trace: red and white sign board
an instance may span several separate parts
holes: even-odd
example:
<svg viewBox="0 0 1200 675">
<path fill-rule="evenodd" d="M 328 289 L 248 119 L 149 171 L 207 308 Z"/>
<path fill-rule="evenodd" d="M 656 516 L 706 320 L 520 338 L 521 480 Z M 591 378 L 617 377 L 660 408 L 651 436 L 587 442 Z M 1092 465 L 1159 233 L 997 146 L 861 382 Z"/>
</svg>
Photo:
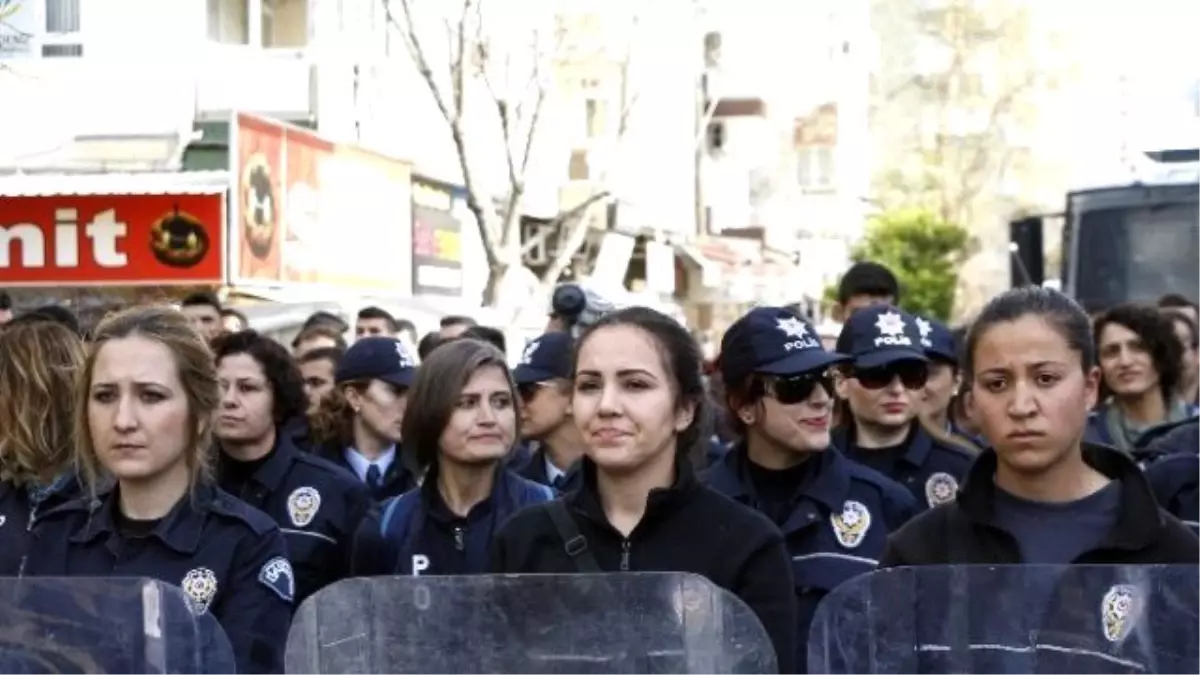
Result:
<svg viewBox="0 0 1200 675">
<path fill-rule="evenodd" d="M 190 285 L 221 284 L 224 280 L 225 237 L 225 193 L 197 194 L 180 191 L 175 194 L 106 194 L 0 196 L 0 287 L 40 286 L 155 285 Z"/>
</svg>

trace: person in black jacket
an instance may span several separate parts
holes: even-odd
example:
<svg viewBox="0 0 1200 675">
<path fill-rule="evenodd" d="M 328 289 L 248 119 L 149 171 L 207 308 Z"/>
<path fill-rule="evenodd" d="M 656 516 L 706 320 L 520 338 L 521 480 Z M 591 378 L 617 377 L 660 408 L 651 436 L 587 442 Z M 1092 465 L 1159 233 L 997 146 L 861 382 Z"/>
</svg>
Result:
<svg viewBox="0 0 1200 675">
<path fill-rule="evenodd" d="M 74 416 L 74 379 L 84 364 L 85 354 L 84 344 L 77 334 L 59 324 L 48 322 L 21 322 L 18 318 L 0 334 L 0 576 L 20 576 L 25 563 L 31 536 L 40 514 L 80 495 L 80 484 L 70 462 L 75 443 Z"/>
<path fill-rule="evenodd" d="M 568 332 L 545 333 L 529 343 L 524 349 L 521 361 L 512 372 L 521 400 L 521 432 L 534 450 L 529 459 L 516 470 L 524 478 L 552 487 L 559 492 L 568 491 L 578 486 L 578 460 L 584 455 L 582 433 L 574 422 L 571 412 L 573 341 Z"/>
<path fill-rule="evenodd" d="M 1146 448 L 1148 461 L 1144 472 L 1159 502 L 1168 512 L 1182 520 L 1194 530 L 1200 530 L 1200 420 L 1194 418 L 1180 424 Z"/>
<path fill-rule="evenodd" d="M 383 540 L 377 559 L 359 574 L 432 575 L 478 574 L 487 572 L 493 536 L 501 523 L 520 508 L 553 499 L 554 490 L 509 472 L 504 461 L 519 436 L 516 389 L 502 352 L 489 343 L 461 337 L 438 348 L 421 367 L 412 389 L 411 402 L 404 415 L 403 433 L 426 477 L 420 486 L 383 504 L 378 531 Z"/>
<path fill-rule="evenodd" d="M 972 326 L 963 356 L 970 387 L 973 415 L 994 447 L 978 457 L 957 499 L 923 514 L 892 535 L 881 566 L 956 564 L 1116 564 L 1195 563 L 1200 554 L 1200 543 L 1184 524 L 1160 508 L 1144 476 L 1130 458 L 1110 448 L 1082 443 L 1089 412 L 1096 400 L 1100 378 L 1088 315 L 1073 301 L 1058 292 L 1026 286 L 1003 293 L 988 304 Z"/>
<path fill-rule="evenodd" d="M 363 518 L 376 506 L 366 486 L 341 467 L 298 448 L 288 423 L 303 416 L 307 404 L 299 369 L 282 345 L 251 330 L 219 336 L 213 341 L 221 399 L 214 421 L 214 434 L 220 451 L 218 461 L 219 487 L 273 518 L 287 539 L 288 556 L 296 575 L 295 606 L 318 590 L 350 575 L 353 538 Z"/>
<path fill-rule="evenodd" d="M 782 529 L 791 557 L 800 614 L 798 634 L 806 637 L 819 601 L 845 580 L 874 570 L 889 533 L 911 518 L 917 507 L 907 488 L 871 469 L 846 459 L 831 443 L 830 429 L 834 387 L 833 367 L 847 358 L 824 349 L 812 326 L 782 307 L 757 307 L 735 322 L 724 334 L 719 361 L 730 421 L 743 439 L 703 474 L 706 485 L 765 514 Z M 808 646 L 801 642 L 797 662 L 803 664 Z"/>
<path fill-rule="evenodd" d="M 931 427 L 919 414 L 929 373 L 928 357 L 921 341 L 920 326 L 916 317 L 896 307 L 876 304 L 859 309 L 847 320 L 837 340 L 837 351 L 852 357 L 842 368 L 843 376 L 837 382 L 837 392 L 844 404 L 839 427 L 833 433 L 833 444 L 850 459 L 872 468 L 909 489 L 921 510 L 952 500 L 977 448 L 945 431 Z"/>
<path fill-rule="evenodd" d="M 708 411 L 699 348 L 685 328 L 666 315 L 642 306 L 607 314 L 582 334 L 577 345 L 572 406 L 586 446 L 580 488 L 557 501 L 521 510 L 499 530 L 493 545 L 493 571 L 501 573 L 550 573 L 640 571 L 672 571 L 698 573 L 738 596 L 754 611 L 772 640 L 781 672 L 795 672 L 797 647 L 797 609 L 790 558 L 778 529 L 766 517 L 707 488 L 697 480 L 688 457 L 709 436 L 704 427 Z"/>
</svg>

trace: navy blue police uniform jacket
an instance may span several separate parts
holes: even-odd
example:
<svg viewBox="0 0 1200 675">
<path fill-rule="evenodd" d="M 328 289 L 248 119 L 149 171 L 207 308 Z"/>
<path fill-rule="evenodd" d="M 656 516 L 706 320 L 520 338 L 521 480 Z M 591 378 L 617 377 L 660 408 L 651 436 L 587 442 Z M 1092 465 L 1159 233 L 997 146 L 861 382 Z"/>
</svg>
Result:
<svg viewBox="0 0 1200 675">
<path fill-rule="evenodd" d="M 1094 444 L 1117 447 L 1108 423 L 1108 415 L 1112 403 L 1105 402 L 1098 405 L 1089 415 L 1085 429 L 1083 441 Z M 1131 451 L 1136 455 L 1139 451 L 1172 431 L 1178 426 L 1196 419 L 1196 410 L 1194 406 L 1188 406 L 1189 418 L 1184 420 L 1170 421 L 1150 426 L 1141 432 L 1134 447 Z"/>
<path fill-rule="evenodd" d="M 465 518 L 452 513 L 445 505 L 437 487 L 436 468 L 431 468 L 422 486 L 384 503 L 380 513 L 379 534 L 381 541 L 380 574 L 411 575 L 442 575 L 483 574 L 489 571 L 493 535 L 510 516 L 522 508 L 554 499 L 555 493 L 552 488 L 524 479 L 501 466 L 497 468 L 494 486 L 489 497 L 472 508 Z"/>
<path fill-rule="evenodd" d="M 1160 505 L 1195 531 L 1200 533 L 1200 457 L 1194 448 L 1191 453 L 1168 455 L 1150 464 L 1145 470 L 1145 475 Z"/>
<path fill-rule="evenodd" d="M 0 484 L 0 576 L 21 576 L 27 560 L 27 554 L 33 538 L 32 533 L 38 523 L 40 515 L 81 496 L 80 482 L 74 472 L 64 475 L 45 488 L 35 489 L 6 482 Z"/>
<path fill-rule="evenodd" d="M 907 441 L 905 450 L 897 462 L 892 473 L 885 475 L 909 490 L 916 500 L 918 512 L 931 508 L 940 504 L 952 502 L 974 459 L 972 455 L 965 450 L 938 442 L 918 422 L 913 421 L 914 428 Z M 873 450 L 858 449 L 855 442 L 853 429 L 843 426 L 834 430 L 832 437 L 833 443 L 850 461 Z"/>
<path fill-rule="evenodd" d="M 539 443 L 537 449 L 519 466 L 510 466 L 510 470 L 525 479 L 554 489 L 556 493 L 563 494 L 578 489 L 581 481 L 581 463 L 577 462 L 561 475 L 557 481 L 552 481 L 549 477 L 546 464 L 547 462 L 545 446 Z"/>
<path fill-rule="evenodd" d="M 780 526 L 791 560 L 798 606 L 798 643 L 797 664 L 805 665 L 809 627 L 820 600 L 848 578 L 873 571 L 885 549 L 888 534 L 898 528 L 916 512 L 915 500 L 903 486 L 873 470 L 848 460 L 832 447 L 809 458 L 817 464 L 803 484 L 797 486 L 791 513 Z M 762 506 L 748 472 L 748 458 L 744 444 L 738 444 L 701 475 L 702 481 L 716 491 L 736 501 L 761 511 Z"/>
<path fill-rule="evenodd" d="M 378 489 L 368 491 L 376 502 L 381 502 L 404 493 L 418 486 L 421 481 L 421 475 L 416 466 L 415 456 L 401 445 L 397 445 L 394 458 L 380 479 Z M 346 449 L 327 444 L 314 447 L 314 454 L 348 472 L 353 479 L 358 480 L 353 468 L 345 456 Z"/>
<path fill-rule="evenodd" d="M 222 478 L 221 488 L 271 517 L 285 536 L 288 554 L 296 579 L 295 606 L 320 589 L 350 575 L 352 567 L 353 538 L 364 517 L 376 506 L 368 488 L 351 473 L 323 459 L 301 451 L 289 436 L 281 434 L 271 454 L 244 485 L 237 486 Z"/>
<path fill-rule="evenodd" d="M 1031 673 L 1091 673 L 1147 671 L 1142 665 L 1122 665 L 1121 661 L 1138 663 L 1139 639 L 1119 640 L 1114 637 L 1121 581 L 1094 568 L 1023 566 L 1018 541 L 996 521 L 994 508 L 996 453 L 990 449 L 979 456 L 955 501 L 920 514 L 891 537 L 880 567 L 960 566 L 956 577 L 934 569 L 926 573 L 930 583 L 916 582 L 914 617 L 895 617 L 898 626 L 914 620 L 919 628 L 913 639 L 933 647 L 948 638 L 970 645 L 973 672 Z M 1128 456 L 1112 448 L 1085 444 L 1082 457 L 1089 466 L 1121 485 L 1121 501 L 1117 523 L 1098 547 L 1079 556 L 1072 565 L 1112 565 L 1196 564 L 1200 543 L 1188 528 L 1160 508 L 1142 472 Z M 930 648 L 914 650 L 914 663 L 895 665 L 895 672 L 961 672 L 951 651 Z M 1151 631 L 1157 644 L 1194 644 L 1194 632 L 1185 637 L 1168 633 L 1194 629 L 1167 621 Z M 1177 672 L 1180 664 L 1168 657 L 1149 672 Z M 1195 607 L 1200 597 L 1195 597 L 1179 605 Z M 1189 589 L 1165 589 L 1180 595 Z M 1034 641 L 1045 647 L 1031 650 Z"/>
<path fill-rule="evenodd" d="M 269 517 L 214 486 L 202 484 L 183 500 L 145 537 L 126 537 L 118 530 L 116 489 L 93 501 L 82 497 L 43 514 L 25 571 L 30 576 L 80 577 L 149 577 L 181 588 L 191 610 L 197 615 L 209 612 L 217 619 L 227 635 L 239 673 L 283 673 L 285 644 L 290 624 L 295 585 L 282 534 Z"/>
</svg>

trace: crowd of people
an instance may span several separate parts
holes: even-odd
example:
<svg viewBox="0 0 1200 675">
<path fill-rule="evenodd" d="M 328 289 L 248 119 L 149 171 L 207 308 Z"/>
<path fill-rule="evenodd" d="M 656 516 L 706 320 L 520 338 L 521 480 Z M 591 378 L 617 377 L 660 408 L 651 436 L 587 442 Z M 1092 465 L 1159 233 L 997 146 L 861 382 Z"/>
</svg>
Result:
<svg viewBox="0 0 1200 675">
<path fill-rule="evenodd" d="M 252 329 L 244 316 L 202 293 L 173 306 L 133 306 L 85 328 L 63 307 L 48 306 L 12 315 L 10 302 L 0 307 L 0 525 L 0 576 L 86 577 L 145 576 L 179 586 L 195 614 L 211 613 L 224 628 L 242 672 L 281 672 L 289 623 L 301 602 L 343 578 L 370 576 L 676 571 L 700 574 L 741 599 L 758 618 L 774 646 L 780 672 L 804 672 L 809 625 L 821 600 L 842 583 L 882 567 L 966 564 L 1196 564 L 1200 551 L 1196 534 L 1198 473 L 1196 305 L 1172 296 L 1155 305 L 1122 305 L 1093 317 L 1063 294 L 1032 286 L 997 295 L 962 331 L 903 310 L 896 278 L 882 265 L 859 262 L 843 276 L 837 302 L 844 325 L 834 345 L 823 344 L 810 320 L 791 307 L 754 307 L 725 331 L 716 360 L 706 360 L 693 334 L 676 320 L 644 306 L 550 315 L 546 332 L 524 346 L 511 369 L 504 332 L 454 315 L 429 334 L 377 307 L 360 310 L 352 325 L 331 313 L 314 313 L 288 347 Z"/>
</svg>

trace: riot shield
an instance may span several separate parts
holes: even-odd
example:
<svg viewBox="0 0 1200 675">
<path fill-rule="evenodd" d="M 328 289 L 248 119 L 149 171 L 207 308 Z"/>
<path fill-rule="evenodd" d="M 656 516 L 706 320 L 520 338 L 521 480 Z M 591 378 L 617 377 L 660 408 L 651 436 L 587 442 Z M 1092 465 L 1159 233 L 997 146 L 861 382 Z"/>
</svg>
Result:
<svg viewBox="0 0 1200 675">
<path fill-rule="evenodd" d="M 286 672 L 295 673 L 775 673 L 776 661 L 772 645 L 757 617 L 737 598 L 699 576 L 679 573 L 625 573 L 593 575 L 514 575 L 434 577 L 380 577 L 343 580 L 318 592 L 303 603 L 294 618 L 287 645 Z"/>
<path fill-rule="evenodd" d="M 808 637 L 808 668 L 811 673 L 1200 673 L 1197 635 L 1200 630 L 1200 567 L 1192 565 L 1129 566 L 934 566 L 887 569 L 851 579 L 821 600 Z"/>
<path fill-rule="evenodd" d="M 0 673 L 236 673 L 232 650 L 222 629 L 211 615 L 193 616 L 180 589 L 158 581 L 138 578 L 44 578 L 0 578 Z"/>
</svg>

